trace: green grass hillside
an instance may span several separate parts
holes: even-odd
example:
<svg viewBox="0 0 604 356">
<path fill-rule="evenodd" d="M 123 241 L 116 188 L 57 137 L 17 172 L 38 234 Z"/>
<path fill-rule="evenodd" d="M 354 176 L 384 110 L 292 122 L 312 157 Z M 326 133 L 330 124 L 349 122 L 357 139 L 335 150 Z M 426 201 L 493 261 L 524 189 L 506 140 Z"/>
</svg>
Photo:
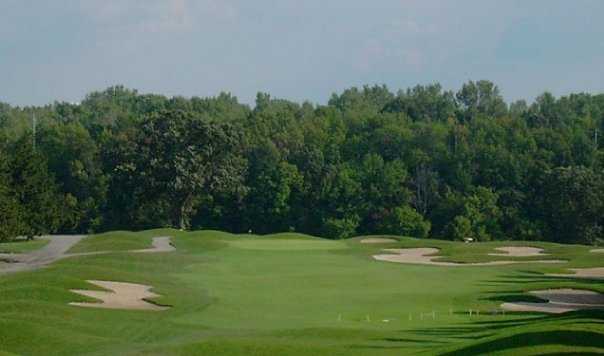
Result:
<svg viewBox="0 0 604 356">
<path fill-rule="evenodd" d="M 36 239 L 34 240 L 21 240 L 13 242 L 0 243 L 0 253 L 24 253 L 39 249 L 45 246 L 48 242 L 48 240 L 42 239 Z"/>
<path fill-rule="evenodd" d="M 543 277 L 543 273 L 560 272 L 569 267 L 602 267 L 603 256 L 589 252 L 589 247 L 536 243 L 529 245 L 544 248 L 548 258 L 569 260 L 565 265 L 524 264 L 487 267 L 443 267 L 401 264 L 375 261 L 370 257 L 384 248 L 409 247 L 439 247 L 444 260 L 470 262 L 513 258 L 488 256 L 494 248 L 513 244 L 508 242 L 466 244 L 432 240 L 397 239 L 395 243 L 380 245 L 361 244 L 358 239 L 333 241 L 297 234 L 280 234 L 267 236 L 237 235 L 214 231 L 186 232 L 171 230 L 154 230 L 137 233 L 115 232 L 88 237 L 75 246 L 69 252 L 114 251 L 107 254 L 66 258 L 42 270 L 0 276 L 0 353 L 31 355 L 165 355 L 355 355 L 450 354 L 454 355 L 604 353 L 604 311 L 573 312 L 554 316 L 534 313 L 493 313 L 503 301 L 532 299 L 523 293 L 532 289 L 571 287 L 604 292 L 604 282 Z M 69 306 L 69 302 L 92 300 L 73 293 L 69 289 L 96 289 L 85 280 L 106 280 L 151 285 L 159 296 L 153 302 L 172 306 L 170 310 L 158 312 L 91 309 Z M 137 254 L 124 251 L 149 247 L 154 236 L 171 236 L 176 252 L 151 254 Z M 479 310 L 481 315 L 468 316 L 468 309 Z M 520 260 L 544 259 L 532 257 Z"/>
</svg>

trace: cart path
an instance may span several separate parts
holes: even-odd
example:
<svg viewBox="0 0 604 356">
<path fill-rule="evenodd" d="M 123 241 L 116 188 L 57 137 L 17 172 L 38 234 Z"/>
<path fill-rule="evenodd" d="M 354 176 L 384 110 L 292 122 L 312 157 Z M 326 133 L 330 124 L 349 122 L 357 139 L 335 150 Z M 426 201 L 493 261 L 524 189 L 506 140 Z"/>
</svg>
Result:
<svg viewBox="0 0 604 356">
<path fill-rule="evenodd" d="M 0 274 L 5 273 L 9 273 L 33 270 L 41 268 L 67 256 L 66 253 L 69 249 L 83 239 L 87 235 L 57 235 L 43 238 L 50 241 L 47 245 L 38 250 L 27 253 L 17 254 L 0 254 L 0 259 L 8 260 L 12 263 L 0 264 Z"/>
</svg>

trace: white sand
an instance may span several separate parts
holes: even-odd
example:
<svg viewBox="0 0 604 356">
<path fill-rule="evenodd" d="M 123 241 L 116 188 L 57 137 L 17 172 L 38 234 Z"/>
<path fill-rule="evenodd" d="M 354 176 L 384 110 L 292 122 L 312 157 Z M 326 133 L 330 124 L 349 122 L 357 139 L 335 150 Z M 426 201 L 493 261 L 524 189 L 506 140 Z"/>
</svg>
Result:
<svg viewBox="0 0 604 356">
<path fill-rule="evenodd" d="M 102 303 L 83 303 L 73 302 L 68 304 L 75 306 L 111 309 L 142 310 L 161 311 L 169 308 L 150 303 L 144 300 L 160 296 L 150 291 L 152 287 L 144 285 L 130 283 L 103 281 L 89 280 L 88 282 L 110 291 L 72 290 L 72 292 L 100 300 Z"/>
<path fill-rule="evenodd" d="M 547 276 L 560 277 L 578 278 L 593 279 L 604 279 L 604 267 L 598 267 L 594 268 L 582 268 L 568 269 L 575 274 L 547 274 Z"/>
<path fill-rule="evenodd" d="M 590 250 L 590 252 L 595 253 L 604 253 L 604 249 L 594 249 Z"/>
<path fill-rule="evenodd" d="M 508 246 L 504 247 L 496 248 L 494 249 L 502 253 L 489 253 L 489 255 L 494 256 L 522 257 L 543 256 L 548 255 L 543 253 L 543 249 L 539 248 L 531 247 L 521 247 Z"/>
<path fill-rule="evenodd" d="M 397 242 L 396 240 L 388 238 L 365 238 L 361 240 L 360 243 L 365 244 L 377 244 L 392 243 Z"/>
<path fill-rule="evenodd" d="M 495 261 L 479 263 L 466 263 L 446 262 L 434 261 L 440 256 L 436 256 L 440 249 L 432 248 L 408 248 L 406 249 L 384 249 L 383 251 L 388 252 L 388 254 L 384 254 L 374 255 L 373 258 L 380 261 L 384 261 L 409 264 L 417 264 L 454 267 L 463 266 L 485 266 L 506 265 L 522 263 L 563 263 L 567 261 L 559 260 L 548 260 L 526 261 Z"/>
<path fill-rule="evenodd" d="M 570 289 L 556 289 L 550 290 L 533 291 L 529 293 L 549 302 L 546 303 L 532 303 L 528 302 L 506 303 L 501 304 L 501 308 L 511 311 L 532 312 L 554 313 L 555 314 L 584 309 L 599 309 L 604 308 L 604 295 L 593 291 Z"/>
</svg>

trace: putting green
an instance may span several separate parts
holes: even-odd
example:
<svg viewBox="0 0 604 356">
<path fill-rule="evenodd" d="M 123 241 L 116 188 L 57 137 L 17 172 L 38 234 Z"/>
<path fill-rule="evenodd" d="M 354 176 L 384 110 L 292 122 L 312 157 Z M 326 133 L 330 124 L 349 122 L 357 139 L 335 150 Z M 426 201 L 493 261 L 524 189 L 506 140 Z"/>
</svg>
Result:
<svg viewBox="0 0 604 356">
<path fill-rule="evenodd" d="M 532 264 L 479 267 L 454 267 L 407 265 L 376 261 L 371 256 L 379 252 L 384 246 L 359 243 L 355 240 L 329 241 L 296 234 L 283 234 L 263 237 L 208 231 L 186 233 L 172 230 L 155 230 L 138 233 L 109 233 L 84 239 L 73 249 L 87 251 L 137 249 L 148 247 L 155 236 L 171 236 L 176 249 L 172 252 L 149 254 L 120 253 L 74 257 L 59 261 L 44 269 L 0 276 L 0 350 L 10 353 L 33 355 L 111 354 L 130 355 L 342 355 L 461 354 L 466 355 L 604 352 L 604 314 L 594 310 L 555 315 L 493 312 L 505 301 L 535 301 L 526 291 L 553 288 L 571 288 L 604 291 L 604 285 L 596 281 L 545 277 L 544 273 L 558 273 L 567 268 L 600 266 L 602 260 L 587 247 L 534 243 L 555 258 L 570 261 L 562 266 Z M 113 281 L 153 286 L 154 302 L 172 307 L 163 311 L 103 310 L 70 306 L 71 302 L 95 302 L 70 290 L 94 289 L 86 280 Z M 426 247 L 439 248 L 443 256 L 454 261 L 486 261 L 498 258 L 489 255 L 495 247 L 511 245 L 500 243 L 470 244 L 402 238 L 393 248 Z"/>
</svg>

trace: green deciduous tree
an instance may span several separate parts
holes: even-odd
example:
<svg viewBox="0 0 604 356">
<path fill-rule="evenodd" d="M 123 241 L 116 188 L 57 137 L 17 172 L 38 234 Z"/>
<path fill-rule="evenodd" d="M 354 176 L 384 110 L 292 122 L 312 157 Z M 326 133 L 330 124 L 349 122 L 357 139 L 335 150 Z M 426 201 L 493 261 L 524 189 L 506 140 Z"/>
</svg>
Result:
<svg viewBox="0 0 604 356">
<path fill-rule="evenodd" d="M 43 155 L 39 152 L 34 151 L 29 140 L 21 140 L 16 144 L 14 157 L 10 160 L 9 167 L 15 198 L 22 210 L 23 234 L 30 238 L 38 235 L 55 232 L 61 225 L 65 218 L 62 208 L 65 201 L 56 184 L 53 176 L 49 173 L 47 162 Z"/>
<path fill-rule="evenodd" d="M 456 239 L 472 238 L 478 241 L 487 241 L 500 236 L 501 233 L 499 223 L 501 215 L 500 209 L 497 205 L 498 195 L 489 188 L 481 187 L 477 187 L 472 194 L 461 199 L 460 212 L 452 221 L 449 228 L 451 238 Z"/>
<path fill-rule="evenodd" d="M 20 215 L 24 225 L 30 197 L 22 199 L 23 194 L 43 195 L 43 191 L 19 191 L 21 183 L 13 180 L 34 163 L 36 175 L 55 177 L 58 186 L 49 183 L 47 190 L 59 206 L 60 232 L 79 232 L 118 229 L 139 229 L 163 226 L 216 228 L 236 232 L 252 230 L 264 233 L 291 230 L 336 238 L 360 234 L 387 232 L 424 236 L 430 222 L 430 237 L 450 238 L 472 237 L 479 240 L 504 238 L 596 243 L 601 237 L 600 183 L 604 175 L 604 94 L 580 93 L 557 97 L 546 92 L 531 103 L 520 100 L 507 107 L 496 85 L 486 80 L 466 82 L 458 92 L 444 90 L 438 83 L 413 87 L 393 94 L 386 86 L 367 86 L 347 89 L 332 96 L 327 105 L 292 102 L 259 92 L 254 107 L 239 103 L 236 97 L 226 93 L 204 98 L 166 97 L 117 86 L 89 94 L 80 104 L 60 103 L 39 107 L 16 107 L 0 103 L 0 147 L 9 162 L 0 204 L 11 221 Z M 31 127 L 34 114 L 38 121 L 37 154 L 48 160 L 48 169 L 18 151 L 23 143 L 32 143 Z"/>
<path fill-rule="evenodd" d="M 247 180 L 249 191 L 244 200 L 245 204 L 245 209 L 249 211 L 247 223 L 249 227 L 258 232 L 265 233 L 273 229 L 280 229 L 284 231 L 294 225 L 295 217 L 291 216 L 291 210 L 294 203 L 292 199 L 295 194 L 301 192 L 303 184 L 303 178 L 296 166 L 282 160 L 279 151 L 272 142 L 268 141 L 255 148 L 249 160 L 250 164 Z"/>
<path fill-rule="evenodd" d="M 464 110 L 463 115 L 464 119 L 468 120 L 473 118 L 480 114 L 485 116 L 497 118 L 506 114 L 507 112 L 507 107 L 496 85 L 489 81 L 481 80 L 476 82 L 470 81 L 464 84 L 461 89 L 457 92 L 456 96 L 461 105 Z"/>
<path fill-rule="evenodd" d="M 408 206 L 401 207 L 396 207 L 386 215 L 380 223 L 378 233 L 416 237 L 417 238 L 424 238 L 428 236 L 431 226 L 430 222 L 425 220 L 423 216 L 414 209 Z"/>
<path fill-rule="evenodd" d="M 323 224 L 324 228 L 323 233 L 328 237 L 336 239 L 341 239 L 351 237 L 356 234 L 356 230 L 359 224 L 359 219 L 358 215 L 354 214 L 350 214 L 345 216 L 341 218 L 335 218 L 329 217 L 324 219 Z"/>
<path fill-rule="evenodd" d="M 593 243 L 600 239 L 604 238 L 604 177 L 591 169 L 580 167 L 560 167 L 547 171 L 542 177 L 536 198 L 541 214 L 541 218 L 551 239 L 562 242 Z"/>
<path fill-rule="evenodd" d="M 96 144 L 84 127 L 77 121 L 64 124 L 57 124 L 45 128 L 39 133 L 38 145 L 39 149 L 48 159 L 49 170 L 60 183 L 60 189 L 67 197 L 68 204 L 62 209 L 69 218 L 61 230 L 68 232 L 89 232 L 99 228 L 102 224 L 101 213 L 105 205 L 107 186 L 107 180 L 102 171 L 99 152 Z"/>
<path fill-rule="evenodd" d="M 0 149 L 0 242 L 10 240 L 21 234 L 25 231 L 22 208 L 15 196 L 14 190 L 12 186 L 8 159 L 5 153 Z"/>
<path fill-rule="evenodd" d="M 143 202 L 150 202 L 164 206 L 169 210 L 171 225 L 183 229 L 190 227 L 190 219 L 203 195 L 222 190 L 234 189 L 241 184 L 245 163 L 238 151 L 241 144 L 242 135 L 233 125 L 226 123 L 216 123 L 201 119 L 191 113 L 180 111 L 165 111 L 151 115 L 141 122 L 133 140 L 133 149 L 127 151 L 123 162 L 115 169 L 132 176 L 138 187 L 137 199 Z"/>
</svg>

